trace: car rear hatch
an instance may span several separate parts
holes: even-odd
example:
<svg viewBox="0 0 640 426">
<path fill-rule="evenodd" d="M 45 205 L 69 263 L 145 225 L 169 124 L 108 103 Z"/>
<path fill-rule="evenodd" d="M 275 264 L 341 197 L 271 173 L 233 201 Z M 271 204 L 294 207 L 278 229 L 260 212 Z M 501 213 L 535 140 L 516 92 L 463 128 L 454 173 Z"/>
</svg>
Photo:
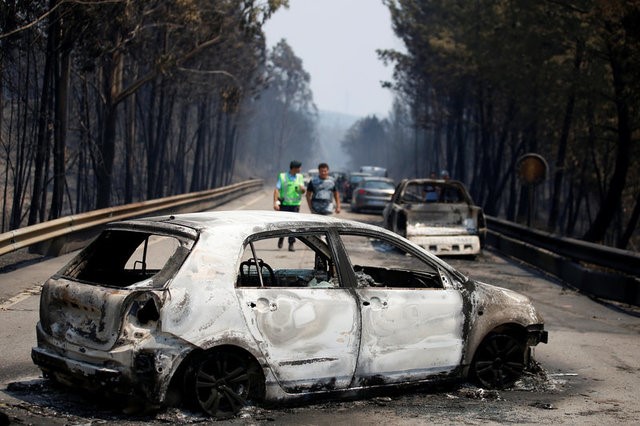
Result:
<svg viewBox="0 0 640 426">
<path fill-rule="evenodd" d="M 109 228 L 60 271 L 44 284 L 41 295 L 40 308 L 40 324 L 44 332 L 58 341 L 93 349 L 108 350 L 116 344 L 123 326 L 123 318 L 133 309 L 159 310 L 163 292 L 188 255 L 197 237 L 197 231 L 178 225 L 151 223 L 146 226 L 123 224 Z"/>
<path fill-rule="evenodd" d="M 62 278 L 52 279 L 45 283 L 42 290 L 40 306 L 40 323 L 44 331 L 57 340 L 88 348 L 100 350 L 108 350 L 114 346 L 120 334 L 125 308 L 130 305 L 126 300 L 134 294 L 131 290 L 121 289 L 116 289 L 76 282 Z"/>
</svg>

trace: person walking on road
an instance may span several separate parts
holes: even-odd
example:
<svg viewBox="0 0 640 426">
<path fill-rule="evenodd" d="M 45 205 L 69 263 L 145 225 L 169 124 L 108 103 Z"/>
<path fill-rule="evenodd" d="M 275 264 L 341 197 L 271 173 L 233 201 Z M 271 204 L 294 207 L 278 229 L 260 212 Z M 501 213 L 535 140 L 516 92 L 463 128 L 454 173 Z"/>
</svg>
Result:
<svg viewBox="0 0 640 426">
<path fill-rule="evenodd" d="M 340 199 L 339 192 L 334 181 L 329 175 L 329 167 L 327 163 L 321 163 L 318 166 L 319 175 L 310 180 L 307 186 L 306 199 L 312 213 L 327 215 L 334 213 L 340 213 Z"/>
<path fill-rule="evenodd" d="M 283 172 L 279 174 L 274 193 L 274 210 L 279 211 L 299 212 L 303 194 L 305 193 L 304 180 L 301 172 L 301 162 L 294 160 L 290 162 L 289 172 Z M 295 237 L 288 237 L 288 251 L 295 251 L 294 247 Z M 279 238 L 278 243 L 278 248 L 282 248 L 283 244 L 283 238 Z"/>
</svg>

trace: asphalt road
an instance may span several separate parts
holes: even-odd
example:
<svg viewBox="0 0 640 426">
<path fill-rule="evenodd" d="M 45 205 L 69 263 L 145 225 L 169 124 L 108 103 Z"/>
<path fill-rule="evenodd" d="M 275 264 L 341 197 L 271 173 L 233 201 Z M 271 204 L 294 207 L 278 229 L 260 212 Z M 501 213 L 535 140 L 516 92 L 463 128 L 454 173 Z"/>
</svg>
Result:
<svg viewBox="0 0 640 426">
<path fill-rule="evenodd" d="M 602 425 L 615 424 L 639 424 L 640 406 L 637 401 L 637 391 L 640 387 L 640 317 L 637 309 L 594 301 L 527 267 L 490 251 L 486 251 L 474 261 L 450 259 L 451 264 L 476 279 L 516 290 L 529 296 L 543 315 L 550 334 L 549 344 L 537 346 L 535 354 L 540 368 L 506 391 L 489 391 L 465 384 L 446 388 L 377 395 L 364 399 L 348 401 L 317 401 L 301 407 L 247 408 L 239 417 L 227 422 L 237 424 L 407 424 L 570 424 Z M 64 389 L 52 388 L 30 361 L 30 349 L 35 343 L 35 326 L 38 315 L 39 285 L 70 258 L 73 254 L 30 264 L 0 273 L 0 426 L 9 421 L 16 424 L 126 424 L 209 423 L 210 420 L 186 411 L 171 409 L 158 413 L 130 413 L 130 407 Z M 266 189 L 259 194 L 244 197 L 227 205 L 223 209 L 248 209 L 271 208 L 271 190 Z M 351 214 L 347 206 L 340 216 L 375 223 L 382 218 L 377 214 Z"/>
</svg>

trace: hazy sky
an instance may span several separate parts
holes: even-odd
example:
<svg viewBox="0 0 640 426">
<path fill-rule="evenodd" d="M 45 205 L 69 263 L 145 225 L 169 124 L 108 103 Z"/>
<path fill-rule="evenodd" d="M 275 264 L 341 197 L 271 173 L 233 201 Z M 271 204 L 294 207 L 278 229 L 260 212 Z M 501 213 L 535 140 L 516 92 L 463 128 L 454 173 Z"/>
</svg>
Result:
<svg viewBox="0 0 640 426">
<path fill-rule="evenodd" d="M 265 25 L 268 46 L 272 47 L 283 37 L 303 62 L 303 67 L 311 76 L 311 87 L 316 105 L 320 110 L 338 112 L 361 116 L 376 114 L 379 118 L 386 117 L 392 105 L 392 95 L 390 90 L 381 88 L 380 81 L 391 81 L 392 67 L 385 67 L 377 57 L 375 50 L 381 48 L 401 49 L 402 44 L 393 34 L 388 10 L 380 0 L 290 0 L 290 9 L 280 9 Z"/>
</svg>

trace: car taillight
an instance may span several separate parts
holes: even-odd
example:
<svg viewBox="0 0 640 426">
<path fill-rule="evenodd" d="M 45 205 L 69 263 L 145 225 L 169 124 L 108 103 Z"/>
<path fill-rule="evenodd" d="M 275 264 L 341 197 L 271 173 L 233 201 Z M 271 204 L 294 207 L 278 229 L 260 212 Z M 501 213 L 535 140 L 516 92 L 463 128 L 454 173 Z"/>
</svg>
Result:
<svg viewBox="0 0 640 426">
<path fill-rule="evenodd" d="M 136 320 L 137 324 L 141 326 L 152 324 L 158 321 L 160 315 L 159 312 L 161 302 L 155 294 L 150 292 L 146 293 L 140 293 L 132 300 L 129 311 L 129 315 Z"/>
<path fill-rule="evenodd" d="M 367 193 L 366 190 L 362 189 L 360 189 L 356 192 L 360 195 L 365 195 Z"/>
</svg>

